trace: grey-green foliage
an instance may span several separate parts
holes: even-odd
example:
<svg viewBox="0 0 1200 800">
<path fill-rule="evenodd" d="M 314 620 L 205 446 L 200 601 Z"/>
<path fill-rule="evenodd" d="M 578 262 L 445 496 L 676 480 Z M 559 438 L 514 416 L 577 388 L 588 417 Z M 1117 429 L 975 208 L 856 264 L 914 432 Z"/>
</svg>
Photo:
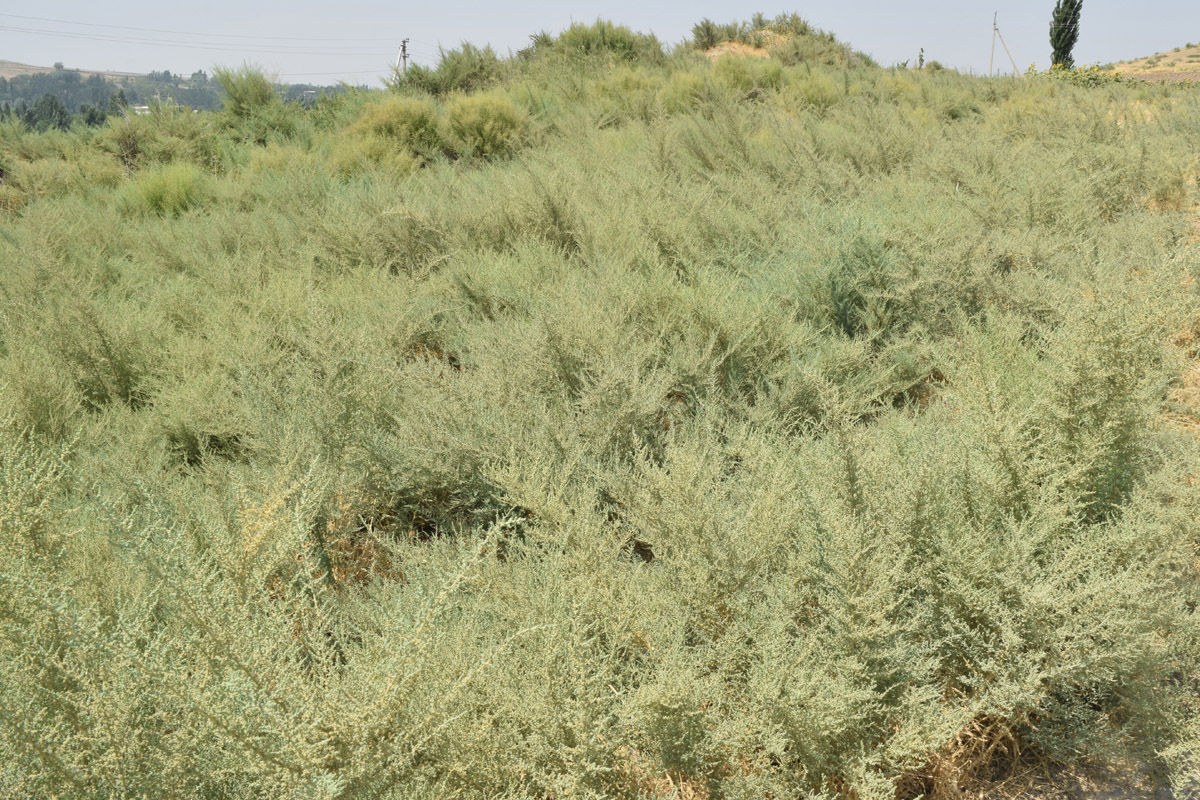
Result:
<svg viewBox="0 0 1200 800">
<path fill-rule="evenodd" d="M 1196 440 L 1165 421 L 1195 419 L 1180 379 L 1197 315 L 1188 172 L 1198 141 L 1193 94 L 1177 87 L 1081 86 L 822 65 L 818 59 L 707 63 L 690 53 L 628 61 L 623 30 L 603 28 L 604 50 L 564 72 L 536 53 L 504 62 L 483 96 L 415 98 L 348 93 L 307 110 L 132 117 L 97 134 L 0 130 L 0 164 L 19 177 L 0 190 L 0 795 L 42 797 L 642 797 L 705 792 L 711 797 L 895 797 L 970 789 L 990 777 L 969 760 L 937 762 L 968 739 L 1068 763 L 1115 757 L 1162 763 L 1185 792 L 1197 748 Z M 337 159 L 371 134 L 399 155 L 345 174 Z M 519 135 L 493 151 L 468 137 L 500 117 L 519 119 Z M 148 204 L 168 176 L 204 187 L 194 202 Z"/>
</svg>

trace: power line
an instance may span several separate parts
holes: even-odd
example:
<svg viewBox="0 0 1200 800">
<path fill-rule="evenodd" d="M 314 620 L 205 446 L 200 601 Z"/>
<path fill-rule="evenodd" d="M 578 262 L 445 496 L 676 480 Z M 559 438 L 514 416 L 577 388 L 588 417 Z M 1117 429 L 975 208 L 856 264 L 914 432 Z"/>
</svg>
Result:
<svg viewBox="0 0 1200 800">
<path fill-rule="evenodd" d="M 366 70 L 350 71 L 312 72 L 297 72 L 279 73 L 279 77 L 314 76 L 339 75 L 364 75 L 371 74 L 382 75 L 388 70 L 372 69 Z"/>
<path fill-rule="evenodd" d="M 394 37 L 388 38 L 336 38 L 326 37 L 318 38 L 300 37 L 266 36 L 239 34 L 210 34 L 191 31 L 186 31 L 146 28 L 82 22 L 59 19 L 0 13 L 0 17 L 4 17 L 74 25 L 85 27 L 106 28 L 110 29 L 216 38 L 238 38 L 289 41 L 332 42 L 389 42 L 394 41 Z"/>
<path fill-rule="evenodd" d="M 216 51 L 222 51 L 276 55 L 354 56 L 374 56 L 389 57 L 391 53 L 373 53 L 360 50 L 346 51 L 323 51 L 286 49 L 286 46 L 259 45 L 245 46 L 230 42 L 207 44 L 195 43 L 177 40 L 155 40 L 136 38 L 25 28 L 0 25 L 0 29 L 9 31 L 50 37 L 166 47 Z"/>
</svg>

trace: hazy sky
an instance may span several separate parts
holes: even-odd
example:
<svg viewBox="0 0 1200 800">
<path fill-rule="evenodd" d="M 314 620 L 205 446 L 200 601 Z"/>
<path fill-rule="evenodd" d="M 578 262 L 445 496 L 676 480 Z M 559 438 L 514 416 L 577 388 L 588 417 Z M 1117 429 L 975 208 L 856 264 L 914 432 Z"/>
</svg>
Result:
<svg viewBox="0 0 1200 800">
<path fill-rule="evenodd" d="M 461 42 L 489 43 L 502 52 L 526 46 L 529 35 L 543 29 L 555 32 L 575 21 L 593 22 L 598 16 L 658 35 L 669 44 L 686 37 L 693 23 L 706 16 L 720 22 L 747 19 L 755 9 L 771 15 L 791 10 L 887 65 L 916 57 L 918 49 L 952 67 L 984 73 L 988 68 L 993 13 L 999 11 L 998 27 L 1022 72 L 1032 62 L 1044 69 L 1049 59 L 1048 26 L 1054 0 L 991 0 L 927 0 L 907 3 L 894 0 L 826 1 L 775 7 L 716 0 L 685 2 L 602 0 L 595 2 L 555 2 L 540 0 L 494 3 L 466 0 L 427 3 L 348 0 L 340 2 L 215 0 L 178 4 L 161 0 L 107 3 L 61 0 L 50 5 L 5 3 L 0 8 L 0 58 L 43 66 L 60 61 L 69 67 L 140 72 L 165 69 L 184 74 L 222 64 L 258 63 L 290 82 L 331 83 L 341 79 L 373 84 L 391 68 L 401 38 L 410 37 L 410 51 L 417 63 L 434 63 L 438 45 L 453 46 Z M 1200 40 L 1200 3 L 1196 0 L 1084 0 L 1077 63 L 1099 63 L 1143 56 Z M 996 49 L 996 68 L 1012 68 L 998 42 Z"/>
</svg>

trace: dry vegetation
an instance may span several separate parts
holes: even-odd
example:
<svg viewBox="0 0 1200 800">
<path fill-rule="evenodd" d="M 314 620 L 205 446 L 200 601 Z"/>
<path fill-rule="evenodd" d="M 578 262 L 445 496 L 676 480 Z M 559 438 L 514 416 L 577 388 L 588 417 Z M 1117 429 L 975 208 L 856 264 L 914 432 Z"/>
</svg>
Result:
<svg viewBox="0 0 1200 800">
<path fill-rule="evenodd" d="M 1190 44 L 1147 57 L 1116 63 L 1113 68 L 1124 75 L 1148 81 L 1200 81 L 1200 44 Z"/>
<path fill-rule="evenodd" d="M 1090 71 L 989 80 L 938 70 L 884 69 L 792 16 L 728 26 L 700 22 L 692 45 L 668 51 L 652 38 L 606 22 L 541 35 L 511 60 L 465 45 L 384 90 L 327 97 L 310 109 L 283 104 L 254 70 L 220 71 L 230 102 L 219 114 L 164 108 L 95 128 L 38 134 L 0 125 L 0 797 L 603 798 L 894 800 L 1196 792 L 1200 749 L 1199 321 L 1196 171 L 1200 97 L 1186 86 L 1114 82 Z M 706 51 L 769 45 L 766 58 Z"/>
</svg>

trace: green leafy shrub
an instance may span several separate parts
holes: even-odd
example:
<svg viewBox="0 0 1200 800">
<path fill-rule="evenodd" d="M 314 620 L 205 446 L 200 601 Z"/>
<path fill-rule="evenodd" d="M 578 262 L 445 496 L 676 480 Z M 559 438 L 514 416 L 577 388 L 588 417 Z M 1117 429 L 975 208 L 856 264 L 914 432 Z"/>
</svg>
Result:
<svg viewBox="0 0 1200 800">
<path fill-rule="evenodd" d="M 1115 71 L 1102 69 L 1097 65 L 1067 66 L 1060 64 L 1053 64 L 1050 69 L 1038 73 L 1032 69 L 1025 74 L 1034 74 L 1080 86 L 1091 87 L 1125 84 L 1135 85 L 1139 82 L 1136 78 L 1125 76 Z"/>
</svg>

